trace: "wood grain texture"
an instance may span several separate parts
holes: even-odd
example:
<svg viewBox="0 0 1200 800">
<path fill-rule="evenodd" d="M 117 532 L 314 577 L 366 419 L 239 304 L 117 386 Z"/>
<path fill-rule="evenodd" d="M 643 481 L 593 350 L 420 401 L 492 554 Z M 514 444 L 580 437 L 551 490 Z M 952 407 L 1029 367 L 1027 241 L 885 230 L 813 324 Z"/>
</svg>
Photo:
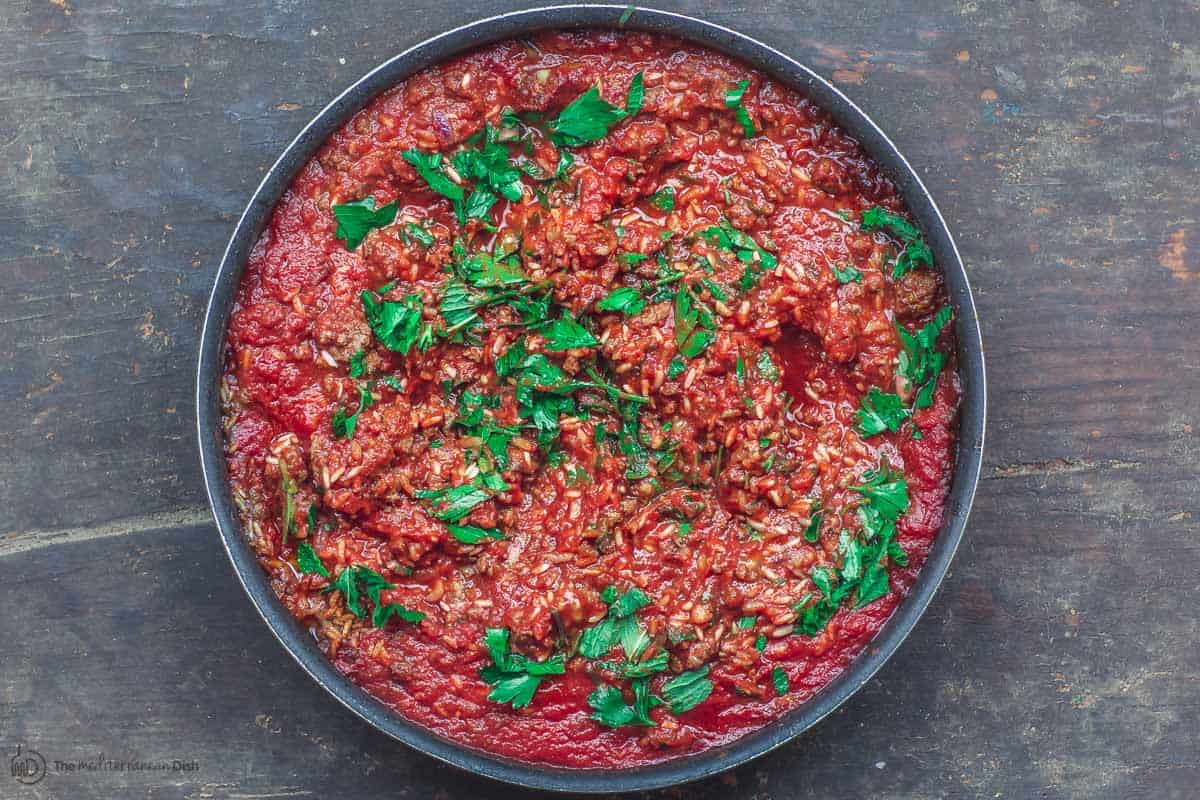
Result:
<svg viewBox="0 0 1200 800">
<path fill-rule="evenodd" d="M 811 734 L 739 771 L 661 797 L 1194 798 L 1200 777 L 1200 628 L 1191 603 L 1200 587 L 1194 495 L 1200 472 L 1200 339 L 1193 330 L 1200 296 L 1200 3 L 964 0 L 841 4 L 768 0 L 756 4 L 663 3 L 743 30 L 791 53 L 833 79 L 893 136 L 940 202 L 967 261 L 983 322 L 991 389 L 988 456 L 971 526 L 953 571 L 923 622 L 877 679 Z M 18 743 L 61 761 L 107 756 L 197 761 L 194 772 L 60 772 L 24 788 L 0 765 L 0 798 L 525 797 L 529 794 L 461 774 L 394 744 L 343 711 L 292 664 L 248 605 L 206 518 L 192 432 L 192 377 L 201 312 L 222 247 L 253 186 L 290 138 L 334 94 L 380 60 L 444 28 L 521 5 L 502 2 L 185 3 L 11 0 L 0 5 L 0 434 L 0 598 L 0 744 L 9 756 Z"/>
</svg>

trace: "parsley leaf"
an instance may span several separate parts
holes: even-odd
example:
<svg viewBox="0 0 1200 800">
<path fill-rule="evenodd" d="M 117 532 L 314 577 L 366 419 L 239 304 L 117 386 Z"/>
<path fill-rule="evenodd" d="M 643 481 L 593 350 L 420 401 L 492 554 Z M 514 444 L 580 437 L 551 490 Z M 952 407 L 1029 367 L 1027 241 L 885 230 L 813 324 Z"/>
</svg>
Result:
<svg viewBox="0 0 1200 800">
<path fill-rule="evenodd" d="M 442 157 L 441 153 L 425 154 L 414 148 L 405 151 L 401 154 L 404 159 L 415 167 L 419 175 L 433 191 L 444 196 L 457 203 L 461 203 L 464 199 L 465 194 L 463 188 L 452 181 L 442 170 Z"/>
<path fill-rule="evenodd" d="M 335 438 L 353 439 L 355 433 L 359 415 L 373 403 L 374 399 L 370 392 L 358 385 L 359 399 L 359 406 L 353 414 L 347 414 L 345 408 L 341 406 L 334 412 L 331 422 L 332 431 Z"/>
<path fill-rule="evenodd" d="M 673 187 L 668 185 L 660 189 L 650 197 L 650 203 L 663 211 L 670 212 L 674 210 L 675 206 L 675 191 Z"/>
<path fill-rule="evenodd" d="M 394 603 L 390 603 L 385 606 L 377 607 L 373 614 L 372 623 L 375 628 L 384 628 L 393 616 L 398 617 L 403 621 L 411 623 L 418 623 L 424 619 L 426 615 L 422 612 L 409 609 L 402 605 Z"/>
<path fill-rule="evenodd" d="M 466 149 L 459 151 L 452 159 L 455 168 L 463 177 L 479 183 L 488 190 L 497 194 L 512 202 L 520 201 L 523 193 L 519 169 L 511 164 L 507 148 L 495 140 L 495 131 L 489 125 L 485 125 L 485 137 L 486 143 L 481 150 Z"/>
<path fill-rule="evenodd" d="M 294 535 L 296 530 L 295 515 L 295 496 L 298 490 L 295 482 L 291 477 L 284 461 L 280 459 L 278 463 L 280 474 L 280 490 L 284 497 L 284 501 L 281 513 L 281 543 L 286 544 L 289 535 Z"/>
<path fill-rule="evenodd" d="M 359 200 L 344 204 L 332 206 L 332 211 L 337 222 L 335 238 L 344 240 L 346 250 L 354 250 L 361 244 L 370 230 L 385 227 L 393 222 L 397 213 L 397 204 L 395 200 L 378 209 L 375 208 L 376 202 L 374 196 L 368 196 Z"/>
<path fill-rule="evenodd" d="M 489 539 L 504 539 L 503 535 L 498 529 L 486 529 L 475 526 L 464 526 L 448 524 L 447 529 L 456 540 L 464 544 L 473 545 Z"/>
<path fill-rule="evenodd" d="M 685 284 L 674 295 L 674 323 L 676 344 L 681 354 L 690 359 L 700 355 L 716 338 L 715 332 L 717 325 L 712 315 L 694 296 L 690 289 Z"/>
<path fill-rule="evenodd" d="M 772 681 L 775 691 L 778 696 L 783 696 L 789 691 L 789 680 L 787 674 L 782 667 L 776 666 L 772 671 Z"/>
<path fill-rule="evenodd" d="M 898 239 L 904 244 L 904 248 L 897 258 L 893 268 L 893 278 L 898 279 L 911 270 L 922 264 L 928 267 L 933 267 L 933 257 L 932 252 L 922 237 L 920 230 L 907 220 L 876 205 L 862 213 L 861 228 L 865 231 L 883 231 Z"/>
<path fill-rule="evenodd" d="M 889 588 L 888 571 L 884 559 L 902 566 L 907 564 L 907 555 L 894 540 L 896 520 L 907 510 L 909 503 L 907 484 L 902 474 L 886 468 L 863 475 L 864 484 L 849 487 L 866 497 L 867 503 L 859 508 L 865 542 L 860 542 L 845 530 L 839 539 L 838 550 L 842 557 L 842 564 L 836 573 L 825 567 L 813 568 L 810 578 L 822 595 L 813 602 L 809 596 L 795 607 L 801 615 L 798 621 L 798 630 L 809 637 L 820 634 L 846 598 L 855 594 L 855 607 L 861 607 L 887 594 Z"/>
<path fill-rule="evenodd" d="M 584 631 L 579 640 L 579 651 L 585 658 L 596 659 L 603 657 L 617 644 L 621 644 L 629 660 L 635 661 L 649 643 L 649 638 L 637 623 L 634 615 L 637 610 L 649 604 L 650 600 L 639 588 L 633 587 L 618 599 L 608 601 L 610 605 L 606 618 Z"/>
<path fill-rule="evenodd" d="M 868 472 L 863 475 L 864 484 L 848 487 L 866 497 L 870 506 L 885 518 L 894 522 L 908 509 L 909 499 L 906 480 L 901 472 L 891 470 L 886 467 L 877 472 Z"/>
<path fill-rule="evenodd" d="M 725 94 L 725 104 L 727 108 L 735 109 L 737 118 L 743 129 L 743 134 L 746 139 L 752 138 L 755 134 L 753 123 L 743 104 L 743 98 L 749 84 L 748 80 L 742 79 L 735 88 L 727 90 Z"/>
<path fill-rule="evenodd" d="M 345 568 L 324 592 L 341 591 L 348 610 L 361 620 L 367 615 L 361 604 L 361 595 L 365 593 L 374 605 L 373 623 L 374 627 L 383 627 L 392 616 L 398 615 L 406 621 L 417 622 L 424 618 L 424 613 L 410 611 L 397 604 L 388 604 L 385 608 L 381 601 L 381 591 L 396 588 L 377 572 L 367 567 L 355 564 Z"/>
<path fill-rule="evenodd" d="M 519 654 L 509 652 L 509 632 L 507 628 L 487 628 L 485 634 L 485 643 L 493 663 L 480 671 L 480 678 L 494 687 L 487 697 L 490 701 L 502 704 L 510 703 L 515 710 L 529 705 L 536 690 L 545 676 L 564 674 L 565 668 L 563 656 L 559 654 L 544 662 L 533 661 Z"/>
<path fill-rule="evenodd" d="M 905 420 L 909 419 L 909 413 L 899 396 L 895 394 L 882 392 L 878 387 L 872 386 L 867 395 L 862 398 L 860 407 L 857 412 L 857 429 L 866 438 L 886 431 L 897 432 Z"/>
<path fill-rule="evenodd" d="M 305 575 L 318 575 L 324 577 L 329 577 L 329 573 L 312 546 L 307 542 L 300 542 L 297 548 L 297 564 L 301 573 Z"/>
<path fill-rule="evenodd" d="M 406 239 L 411 239 L 423 247 L 428 248 L 434 245 L 436 241 L 434 236 L 426 230 L 413 222 L 408 222 L 402 229 L 402 234 Z"/>
<path fill-rule="evenodd" d="M 649 716 L 650 710 L 662 702 L 650 694 L 648 680 L 644 677 L 633 681 L 631 685 L 634 693 L 634 702 L 632 706 L 626 704 L 620 690 L 610 684 L 602 684 L 587 697 L 588 704 L 595 710 L 591 717 L 603 726 L 616 728 L 625 725 L 634 725 L 655 726 L 656 724 Z"/>
<path fill-rule="evenodd" d="M 934 349 L 940 332 L 951 319 L 953 312 L 949 305 L 937 312 L 933 320 L 911 335 L 901 324 L 895 323 L 904 350 L 898 356 L 897 369 L 908 384 L 908 391 L 917 390 L 914 407 L 923 408 L 931 406 L 937 378 L 943 369 L 945 356 Z"/>
<path fill-rule="evenodd" d="M 672 713 L 677 714 L 683 713 L 694 708 L 707 699 L 713 689 L 713 685 L 708 676 L 710 668 L 706 665 L 698 669 L 683 673 L 664 684 L 662 688 L 662 694 Z"/>
<path fill-rule="evenodd" d="M 640 111 L 644 97 L 643 74 L 639 71 L 632 80 L 627 96 L 625 109 L 621 109 L 609 103 L 602 98 L 597 87 L 592 87 L 565 107 L 549 125 L 554 143 L 560 146 L 572 147 L 603 139 L 612 127 L 624 119 L 634 116 Z"/>
<path fill-rule="evenodd" d="M 367 322 L 373 333 L 386 348 L 407 355 L 421 336 L 421 325 L 423 308 L 421 294 L 408 294 L 399 301 L 377 300 L 372 292 L 364 290 L 360 296 Z"/>
<path fill-rule="evenodd" d="M 809 525 L 806 528 L 804 535 L 805 540 L 810 543 L 815 543 L 819 541 L 820 533 L 824 515 L 820 510 L 820 503 L 814 505 Z"/>
<path fill-rule="evenodd" d="M 492 492 L 482 484 L 482 479 L 475 482 L 437 490 L 416 490 L 413 496 L 423 500 L 431 500 L 431 513 L 440 520 L 451 523 L 457 523 L 468 516 L 475 508 L 492 497 Z M 508 485 L 496 476 L 499 482 L 497 491 L 507 491 Z"/>
<path fill-rule="evenodd" d="M 597 309 L 601 311 L 614 311 L 633 316 L 644 310 L 646 303 L 645 299 L 637 289 L 629 287 L 621 287 L 614 290 L 607 296 L 597 303 Z"/>
<path fill-rule="evenodd" d="M 351 357 L 349 367 L 349 374 L 351 378 L 359 378 L 364 374 L 365 370 L 364 358 L 366 354 L 365 350 L 361 349 Z"/>
<path fill-rule="evenodd" d="M 744 292 L 756 286 L 763 270 L 773 270 L 777 265 L 776 257 L 759 246 L 751 236 L 735 228 L 723 218 L 717 226 L 710 226 L 700 233 L 705 239 L 720 248 L 734 252 L 738 260 L 747 264 L 739 285 Z"/>
<path fill-rule="evenodd" d="M 675 379 L 686 370 L 686 362 L 679 358 L 674 358 L 668 363 L 667 378 L 670 379 Z"/>
<path fill-rule="evenodd" d="M 541 333 L 547 339 L 546 350 L 556 352 L 579 348 L 596 347 L 599 343 L 589 331 L 573 319 L 564 316 L 551 322 Z"/>
<path fill-rule="evenodd" d="M 835 277 L 839 284 L 856 283 L 862 284 L 862 273 L 852 265 L 848 264 L 844 266 L 844 269 L 840 269 L 836 266 L 831 264 L 830 267 Z"/>
</svg>

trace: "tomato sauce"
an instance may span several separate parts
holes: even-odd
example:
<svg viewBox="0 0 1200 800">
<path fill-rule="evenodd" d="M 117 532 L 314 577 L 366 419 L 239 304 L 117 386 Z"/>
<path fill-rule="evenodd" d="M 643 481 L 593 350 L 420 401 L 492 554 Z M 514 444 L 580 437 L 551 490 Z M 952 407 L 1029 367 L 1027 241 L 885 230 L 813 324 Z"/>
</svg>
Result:
<svg viewBox="0 0 1200 800">
<path fill-rule="evenodd" d="M 248 263 L 228 330 L 222 393 L 231 481 L 247 537 L 283 603 L 314 635 L 337 668 L 398 713 L 458 743 L 525 761 L 573 767 L 630 767 L 726 744 L 801 705 L 848 667 L 904 599 L 941 527 L 954 457 L 959 390 L 950 331 L 935 315 L 946 299 L 934 264 L 895 268 L 916 235 L 868 224 L 870 208 L 904 216 L 895 188 L 858 146 L 811 102 L 728 57 L 648 33 L 555 33 L 491 46 L 422 72 L 379 97 L 330 138 L 281 199 Z M 903 336 L 933 326 L 925 356 L 946 359 L 927 373 L 925 402 L 909 379 Z M 892 529 L 868 515 L 887 506 L 863 489 L 880 475 L 903 476 L 906 502 Z M 861 410 L 873 389 L 895 397 L 897 427 L 867 434 Z M 605 620 L 640 639 L 584 656 Z M 822 619 L 820 575 L 856 589 Z M 534 690 L 527 703 L 497 697 L 506 680 Z M 472 299 L 464 321 L 447 299 L 457 285 Z M 503 631 L 513 662 L 489 650 L 489 631 Z M 624 618 L 615 599 L 632 591 L 646 601 Z M 705 690 L 681 700 L 680 676 L 693 677 Z M 360 244 L 339 214 L 365 219 Z M 872 600 L 868 586 L 872 566 L 887 574 Z M 493 158 L 477 174 L 463 150 Z M 560 671 L 537 677 L 527 665 L 560 663 Z M 495 196 L 489 208 L 469 207 L 472 193 Z M 377 620 L 386 605 L 409 614 Z M 874 555 L 880 536 L 895 542 Z"/>
</svg>

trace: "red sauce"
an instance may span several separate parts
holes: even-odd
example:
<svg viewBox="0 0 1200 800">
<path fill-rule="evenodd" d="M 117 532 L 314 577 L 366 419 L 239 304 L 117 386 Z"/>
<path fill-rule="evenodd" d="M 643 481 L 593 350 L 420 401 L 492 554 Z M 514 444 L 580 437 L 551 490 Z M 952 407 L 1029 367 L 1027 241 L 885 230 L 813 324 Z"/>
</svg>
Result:
<svg viewBox="0 0 1200 800">
<path fill-rule="evenodd" d="M 677 41 L 638 33 L 552 34 L 488 47 L 419 74 L 379 98 L 334 134 L 281 199 L 247 267 L 229 328 L 224 393 L 230 475 L 248 536 L 283 603 L 312 631 L 337 668 L 397 712 L 456 742 L 522 760 L 574 767 L 632 767 L 727 743 L 803 704 L 852 662 L 904 598 L 940 528 L 954 456 L 958 385 L 952 361 L 941 372 L 930 404 L 896 431 L 867 436 L 856 430 L 856 412 L 871 386 L 894 392 L 901 344 L 894 325 L 917 330 L 945 303 L 939 275 L 924 266 L 894 279 L 897 240 L 859 227 L 863 211 L 876 206 L 903 214 L 895 189 L 852 140 L 806 99 L 723 56 Z M 647 682 L 654 697 L 677 675 L 707 667 L 712 694 L 689 711 L 654 706 L 650 725 L 601 726 L 588 700 L 600 685 L 612 686 L 632 705 L 631 681 L 578 652 L 580 635 L 606 618 L 608 586 L 642 591 L 649 601 L 634 617 L 651 642 L 637 658 L 668 657 Z M 903 472 L 910 500 L 895 529 L 908 566 L 890 563 L 888 592 L 854 611 L 847 600 L 823 629 L 806 636 L 796 606 L 814 602 L 813 568 L 845 569 L 840 532 L 860 535 L 863 476 L 882 467 Z M 580 319 L 597 344 L 553 352 L 549 336 L 504 302 L 485 307 L 467 339 L 453 336 L 441 307 L 458 239 L 468 252 L 494 248 L 507 235 L 521 236 L 517 256 L 527 287 L 544 286 L 551 314 Z M 551 448 L 541 447 L 511 383 L 495 364 L 519 340 L 576 380 L 592 380 L 588 368 L 626 394 L 647 397 L 635 414 L 650 461 L 640 472 L 620 443 L 620 402 L 603 390 L 574 391 Z M 499 200 L 482 219 L 460 220 L 448 199 L 432 191 L 401 153 L 412 148 L 451 159 L 486 123 L 502 134 L 512 162 L 527 164 L 520 201 Z M 559 148 L 545 124 L 593 85 L 619 109 L 637 72 L 645 82 L 644 106 L 595 142 Z M 564 655 L 564 673 L 543 678 L 526 708 L 488 700 L 486 629 L 508 629 L 512 651 L 536 662 Z M 380 302 L 417 296 L 433 346 L 402 353 L 384 346 L 363 313 L 364 290 Z M 499 531 L 505 538 L 467 545 L 456 538 L 424 492 L 470 484 L 491 469 L 504 483 L 458 523 Z M 332 582 L 353 564 L 372 569 L 392 585 L 378 597 L 425 616 L 374 627 L 365 594 L 358 617 Z M 461 422 L 464 392 L 494 397 L 486 418 L 521 432 L 503 445 L 507 468 L 478 456 L 483 446 Z M 398 215 L 349 251 L 331 209 L 370 196 L 378 209 L 395 200 Z M 680 354 L 677 293 L 685 283 L 712 316 L 712 341 L 691 359 Z M 748 263 L 704 233 L 722 220 L 755 241 L 753 286 L 744 282 Z M 618 286 L 641 293 L 645 308 L 630 315 L 596 308 Z M 753 136 L 748 137 L 725 97 L 742 79 Z M 374 401 L 356 416 L 353 437 L 335 433 L 335 416 L 354 412 L 361 389 Z M 330 575 L 303 574 L 297 561 L 302 542 Z M 564 148 L 575 158 L 564 179 L 552 180 Z M 805 538 L 819 499 L 822 518 L 817 542 Z M 832 268 L 853 265 L 861 277 L 841 284 Z M 524 116 L 520 126 L 503 125 L 506 108 Z M 432 245 L 413 239 L 409 223 L 430 234 Z M 773 687 L 779 669 L 789 680 L 782 696 Z M 670 186 L 671 208 L 656 193 Z M 944 332 L 938 350 L 954 351 Z"/>
</svg>

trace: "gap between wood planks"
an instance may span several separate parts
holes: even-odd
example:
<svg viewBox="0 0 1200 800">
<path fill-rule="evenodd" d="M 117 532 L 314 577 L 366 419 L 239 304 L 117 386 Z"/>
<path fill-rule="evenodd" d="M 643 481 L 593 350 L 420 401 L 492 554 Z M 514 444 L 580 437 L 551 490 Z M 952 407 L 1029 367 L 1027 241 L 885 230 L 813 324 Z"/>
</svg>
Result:
<svg viewBox="0 0 1200 800">
<path fill-rule="evenodd" d="M 44 531 L 38 530 L 12 532 L 0 538 L 0 558 L 15 555 L 50 546 L 76 543 L 95 539 L 119 536 L 163 528 L 182 527 L 214 523 L 211 512 L 206 506 L 189 508 L 118 519 L 95 525 Z"/>
</svg>

